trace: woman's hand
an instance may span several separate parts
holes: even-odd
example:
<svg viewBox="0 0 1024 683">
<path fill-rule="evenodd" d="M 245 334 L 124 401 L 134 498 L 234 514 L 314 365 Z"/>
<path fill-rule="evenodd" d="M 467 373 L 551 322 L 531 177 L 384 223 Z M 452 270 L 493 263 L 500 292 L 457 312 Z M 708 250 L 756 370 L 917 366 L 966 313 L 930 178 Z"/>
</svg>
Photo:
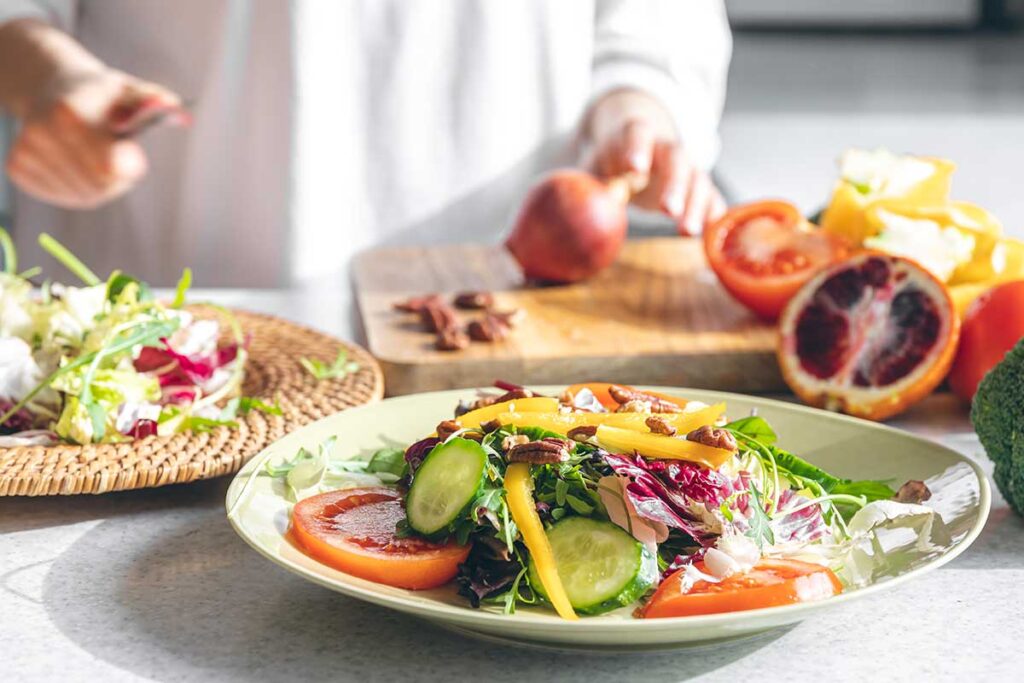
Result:
<svg viewBox="0 0 1024 683">
<path fill-rule="evenodd" d="M 56 78 L 36 97 L 29 101 L 24 111 L 21 128 L 7 161 L 6 170 L 12 181 L 24 191 L 40 199 L 65 208 L 89 209 L 113 200 L 131 189 L 145 174 L 147 167 L 146 157 L 140 145 L 128 137 L 142 113 L 181 107 L 178 97 L 164 88 L 106 68 L 102 68 Z"/>
<path fill-rule="evenodd" d="M 632 91 L 616 91 L 601 99 L 592 109 L 587 127 L 590 145 L 586 165 L 600 177 L 631 175 L 644 185 L 633 198 L 633 203 L 643 208 L 661 211 L 674 219 L 681 234 L 699 234 L 706 224 L 720 217 L 726 210 L 725 201 L 707 173 L 697 167 L 688 159 L 684 145 L 677 140 L 673 124 L 660 104 L 644 93 Z"/>
</svg>

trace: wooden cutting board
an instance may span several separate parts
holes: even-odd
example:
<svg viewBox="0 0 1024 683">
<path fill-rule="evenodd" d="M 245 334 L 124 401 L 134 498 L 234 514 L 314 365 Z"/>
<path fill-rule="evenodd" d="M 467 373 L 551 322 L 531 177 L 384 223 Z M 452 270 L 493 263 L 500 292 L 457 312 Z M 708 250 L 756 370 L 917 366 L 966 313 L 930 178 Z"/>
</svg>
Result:
<svg viewBox="0 0 1024 683">
<path fill-rule="evenodd" d="M 640 384 L 660 384 L 752 392 L 784 390 L 774 355 L 776 331 L 755 318 L 727 295 L 705 263 L 701 241 L 668 237 L 628 241 L 617 263 L 588 282 L 567 286 L 525 287 L 513 258 L 499 245 L 474 245 L 382 248 L 362 253 L 354 263 L 354 283 L 369 350 L 381 362 L 388 396 L 440 389 L 490 385 L 496 378 L 518 383 L 567 383 L 590 380 Z M 493 291 L 499 309 L 523 308 L 527 316 L 507 341 L 493 344 L 477 343 L 458 353 L 435 351 L 433 335 L 423 331 L 416 316 L 393 311 L 392 305 L 411 296 L 436 292 L 448 294 L 465 290 Z M 465 322 L 473 318 L 473 312 L 459 312 Z"/>
</svg>

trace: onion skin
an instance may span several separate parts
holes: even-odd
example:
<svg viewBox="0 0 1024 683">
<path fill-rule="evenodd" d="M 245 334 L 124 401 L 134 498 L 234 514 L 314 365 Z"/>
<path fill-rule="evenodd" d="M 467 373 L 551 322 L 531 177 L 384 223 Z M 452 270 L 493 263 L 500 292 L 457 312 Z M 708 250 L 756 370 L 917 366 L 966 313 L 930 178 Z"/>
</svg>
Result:
<svg viewBox="0 0 1024 683">
<path fill-rule="evenodd" d="M 626 207 L 629 199 L 628 183 L 616 180 L 606 183 L 583 171 L 561 170 L 552 173 L 531 188 L 523 203 L 506 246 L 519 263 L 528 279 L 560 283 L 572 283 L 591 277 L 614 262 L 626 237 L 628 222 Z"/>
</svg>

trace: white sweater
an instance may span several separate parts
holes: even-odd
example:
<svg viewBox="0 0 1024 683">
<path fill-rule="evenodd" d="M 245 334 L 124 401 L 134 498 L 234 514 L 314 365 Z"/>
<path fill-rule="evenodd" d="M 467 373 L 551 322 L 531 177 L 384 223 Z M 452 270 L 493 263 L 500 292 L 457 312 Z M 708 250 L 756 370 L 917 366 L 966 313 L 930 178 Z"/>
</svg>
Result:
<svg viewBox="0 0 1024 683">
<path fill-rule="evenodd" d="M 51 232 L 102 275 L 117 267 L 157 284 L 172 283 L 186 264 L 193 267 L 198 285 L 274 286 L 342 276 L 353 253 L 376 244 L 496 239 L 507 227 L 524 188 L 542 170 L 575 162 L 574 136 L 589 102 L 609 90 L 627 86 L 650 91 L 670 108 L 691 155 L 706 168 L 714 162 L 731 41 L 721 0 L 165 0 L 0 0 L 0 21 L 35 15 L 65 28 L 110 65 L 168 86 L 193 103 L 195 125 L 189 130 L 156 129 L 143 136 L 151 172 L 126 198 L 91 212 L 57 210 L 17 193 L 13 199 L 16 238 L 26 265 L 44 261 L 34 243 L 39 231 Z"/>
</svg>

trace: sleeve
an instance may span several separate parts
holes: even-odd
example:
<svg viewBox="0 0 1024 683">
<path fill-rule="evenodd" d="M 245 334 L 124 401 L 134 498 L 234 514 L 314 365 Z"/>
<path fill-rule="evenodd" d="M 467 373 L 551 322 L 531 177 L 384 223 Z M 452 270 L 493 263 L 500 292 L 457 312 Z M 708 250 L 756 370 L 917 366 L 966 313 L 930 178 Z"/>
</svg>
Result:
<svg viewBox="0 0 1024 683">
<path fill-rule="evenodd" d="M 78 8 L 78 0 L 0 0 L 0 25 L 12 20 L 33 18 L 50 24 L 68 33 L 73 33 L 74 25 Z"/>
<path fill-rule="evenodd" d="M 591 102 L 614 90 L 628 88 L 645 91 L 663 103 L 674 121 L 680 138 L 694 162 L 706 170 L 715 164 L 719 150 L 718 125 L 724 104 L 727 74 L 731 54 L 732 42 L 723 0 L 597 0 Z"/>
</svg>

